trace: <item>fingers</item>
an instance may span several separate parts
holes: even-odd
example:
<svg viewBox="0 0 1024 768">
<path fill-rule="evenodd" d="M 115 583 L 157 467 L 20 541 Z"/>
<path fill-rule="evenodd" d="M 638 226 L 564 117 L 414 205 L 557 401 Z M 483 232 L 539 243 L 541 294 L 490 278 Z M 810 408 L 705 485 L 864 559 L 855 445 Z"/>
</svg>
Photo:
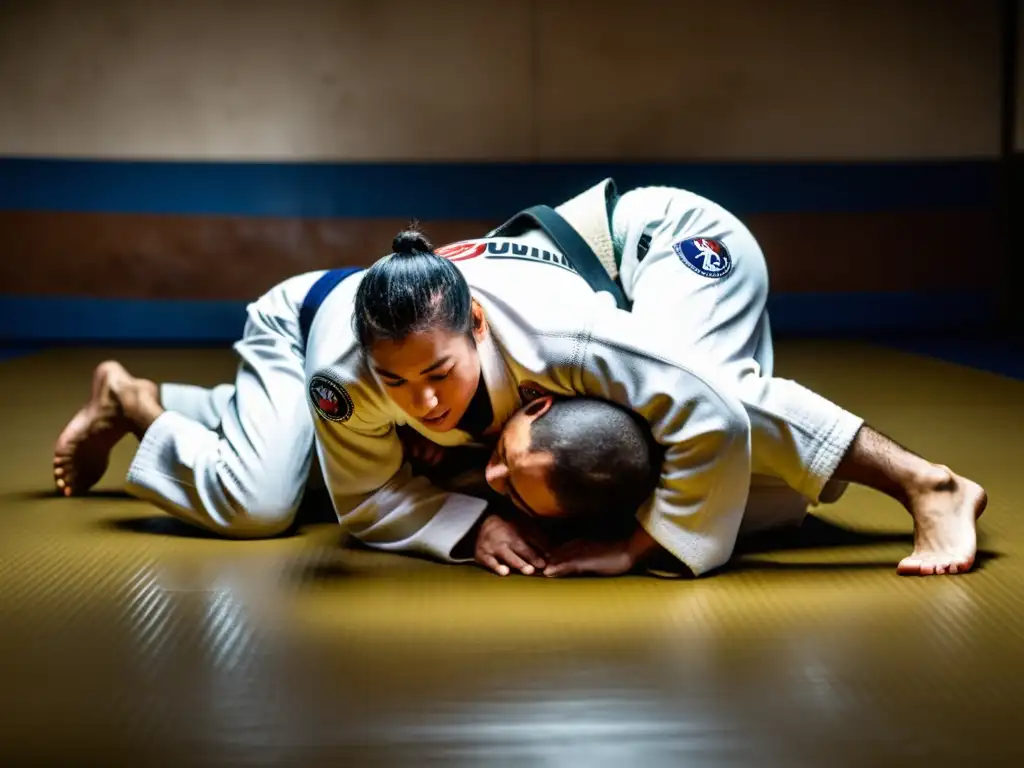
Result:
<svg viewBox="0 0 1024 768">
<path fill-rule="evenodd" d="M 537 552 L 530 544 L 524 541 L 521 541 L 512 543 L 511 548 L 515 554 L 532 566 L 531 573 L 526 575 L 531 575 L 534 569 L 543 569 L 546 565 L 544 557 Z"/>
<path fill-rule="evenodd" d="M 593 554 L 590 550 L 592 543 L 585 540 L 577 539 L 566 542 L 551 554 L 549 563 L 542 572 L 545 577 L 560 577 L 583 574 L 589 572 L 595 565 Z"/>
<path fill-rule="evenodd" d="M 543 570 L 543 576 L 548 577 L 557 577 L 577 574 L 580 570 L 582 560 L 578 556 L 580 545 L 576 542 L 568 542 L 553 553 L 548 564 Z"/>
<path fill-rule="evenodd" d="M 483 522 L 479 531 L 476 546 L 476 558 L 478 563 L 501 575 L 506 575 L 514 569 L 528 576 L 532 576 L 547 566 L 546 558 L 538 553 L 537 549 L 527 541 L 513 523 L 500 516 L 492 515 Z"/>
<path fill-rule="evenodd" d="M 444 448 L 433 444 L 428 444 L 420 450 L 419 460 L 424 464 L 431 467 L 435 467 L 441 462 L 444 457 Z"/>
<path fill-rule="evenodd" d="M 439 464 L 444 457 L 445 451 L 443 447 L 432 443 L 428 449 L 427 462 L 433 466 Z"/>
<path fill-rule="evenodd" d="M 549 539 L 545 532 L 527 521 L 527 524 L 520 526 L 519 532 L 523 543 L 528 547 L 535 557 L 542 559 L 549 558 L 551 547 Z M 543 567 L 543 565 L 531 560 L 536 567 Z M 519 550 L 519 554 L 525 557 L 523 552 Z"/>
<path fill-rule="evenodd" d="M 405 452 L 408 459 L 424 463 L 430 466 L 436 466 L 444 457 L 444 447 L 433 442 L 412 431 L 406 431 L 399 434 Z"/>
<path fill-rule="evenodd" d="M 501 576 L 506 576 L 509 572 L 509 568 L 504 564 L 499 562 L 493 555 L 487 554 L 483 554 L 478 557 L 479 563 L 489 569 Z"/>
<path fill-rule="evenodd" d="M 480 564 L 502 576 L 508 575 L 513 568 L 528 576 L 533 575 L 539 570 L 545 567 L 546 562 L 524 543 L 513 545 L 504 544 L 493 553 L 482 553 L 476 558 Z"/>
<path fill-rule="evenodd" d="M 575 575 L 583 572 L 584 561 L 576 559 L 567 559 L 559 562 L 550 564 L 543 569 L 543 576 L 553 578 Z"/>
<path fill-rule="evenodd" d="M 532 575 L 535 571 L 534 566 L 525 560 L 509 545 L 504 545 L 498 552 L 499 557 L 508 565 L 520 571 L 525 575 Z M 519 546 L 529 548 L 525 544 Z"/>
<path fill-rule="evenodd" d="M 550 553 L 549 561 L 552 565 L 579 558 L 587 550 L 588 542 L 579 539 L 566 542 Z"/>
</svg>

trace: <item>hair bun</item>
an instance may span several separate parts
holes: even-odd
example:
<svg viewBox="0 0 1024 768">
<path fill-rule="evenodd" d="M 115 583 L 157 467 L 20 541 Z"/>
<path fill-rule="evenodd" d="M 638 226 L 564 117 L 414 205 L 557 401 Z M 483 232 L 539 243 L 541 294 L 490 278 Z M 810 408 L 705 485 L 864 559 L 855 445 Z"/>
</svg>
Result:
<svg viewBox="0 0 1024 768">
<path fill-rule="evenodd" d="M 394 238 L 392 246 L 394 253 L 401 255 L 411 255 L 419 253 L 433 253 L 434 248 L 424 234 L 416 230 L 407 230 L 401 232 Z"/>
</svg>

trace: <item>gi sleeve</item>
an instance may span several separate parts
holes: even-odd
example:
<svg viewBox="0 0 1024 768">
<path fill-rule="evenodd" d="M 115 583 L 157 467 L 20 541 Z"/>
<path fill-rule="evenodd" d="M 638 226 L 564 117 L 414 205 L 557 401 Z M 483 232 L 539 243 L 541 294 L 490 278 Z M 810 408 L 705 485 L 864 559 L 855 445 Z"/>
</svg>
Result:
<svg viewBox="0 0 1024 768">
<path fill-rule="evenodd" d="M 413 475 L 410 465 L 404 461 L 403 449 L 394 424 L 377 409 L 349 405 L 343 421 L 330 412 L 326 419 L 314 402 L 312 408 L 316 431 L 317 453 L 334 509 L 342 526 L 364 544 L 377 549 L 396 552 L 414 552 L 448 562 L 465 562 L 473 559 L 453 557 L 453 550 L 478 520 L 487 506 L 486 500 L 462 494 L 446 492 L 431 484 L 425 477 Z M 323 381 L 322 373 L 312 378 Z"/>
<path fill-rule="evenodd" d="M 653 338 L 626 311 L 601 311 L 576 348 L 563 350 L 574 359 L 575 380 L 570 386 L 578 392 L 616 402 L 646 418 L 656 441 L 665 448 L 660 480 L 654 494 L 638 511 L 638 522 L 661 545 L 698 576 L 725 564 L 733 553 L 749 491 L 751 467 L 749 418 L 741 402 L 713 380 L 707 370 L 675 360 L 666 345 Z"/>
</svg>

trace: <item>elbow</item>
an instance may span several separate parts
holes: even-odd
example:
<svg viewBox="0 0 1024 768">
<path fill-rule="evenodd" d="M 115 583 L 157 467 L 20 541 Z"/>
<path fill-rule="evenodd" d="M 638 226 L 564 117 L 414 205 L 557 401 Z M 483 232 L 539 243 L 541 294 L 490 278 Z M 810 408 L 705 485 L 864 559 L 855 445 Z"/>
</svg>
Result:
<svg viewBox="0 0 1024 768">
<path fill-rule="evenodd" d="M 749 446 L 751 438 L 751 424 L 749 416 L 742 404 L 739 400 L 735 400 L 725 408 L 722 415 L 723 423 L 722 431 L 729 445 L 742 445 L 745 449 Z"/>
<path fill-rule="evenodd" d="M 717 402 L 710 405 L 707 422 L 707 432 L 714 434 L 722 447 L 725 451 L 739 449 L 748 450 L 750 444 L 752 428 L 749 414 L 741 401 L 736 397 L 722 392 L 718 392 Z"/>
</svg>

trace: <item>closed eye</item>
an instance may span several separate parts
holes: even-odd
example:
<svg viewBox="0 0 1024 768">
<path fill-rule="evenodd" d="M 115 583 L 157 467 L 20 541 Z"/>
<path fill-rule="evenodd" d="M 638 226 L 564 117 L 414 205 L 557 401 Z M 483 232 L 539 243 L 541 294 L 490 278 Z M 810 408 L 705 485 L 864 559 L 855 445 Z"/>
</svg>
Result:
<svg viewBox="0 0 1024 768">
<path fill-rule="evenodd" d="M 432 381 L 440 381 L 445 379 L 451 374 L 455 367 L 455 365 L 453 365 L 442 373 L 437 373 L 429 375 L 428 379 Z"/>
<path fill-rule="evenodd" d="M 405 385 L 409 380 L 378 370 L 384 385 L 390 388 L 396 388 Z M 428 380 L 433 381 L 441 381 L 447 378 L 454 369 L 454 365 L 442 373 L 434 373 L 427 376 Z"/>
<path fill-rule="evenodd" d="M 509 476 L 506 482 L 506 489 L 510 498 L 515 506 L 529 516 L 536 518 L 540 516 L 524 501 L 511 481 L 511 476 Z M 505 448 L 504 441 L 500 441 L 496 450 L 499 460 L 507 469 L 509 466 L 505 452 Z"/>
</svg>

